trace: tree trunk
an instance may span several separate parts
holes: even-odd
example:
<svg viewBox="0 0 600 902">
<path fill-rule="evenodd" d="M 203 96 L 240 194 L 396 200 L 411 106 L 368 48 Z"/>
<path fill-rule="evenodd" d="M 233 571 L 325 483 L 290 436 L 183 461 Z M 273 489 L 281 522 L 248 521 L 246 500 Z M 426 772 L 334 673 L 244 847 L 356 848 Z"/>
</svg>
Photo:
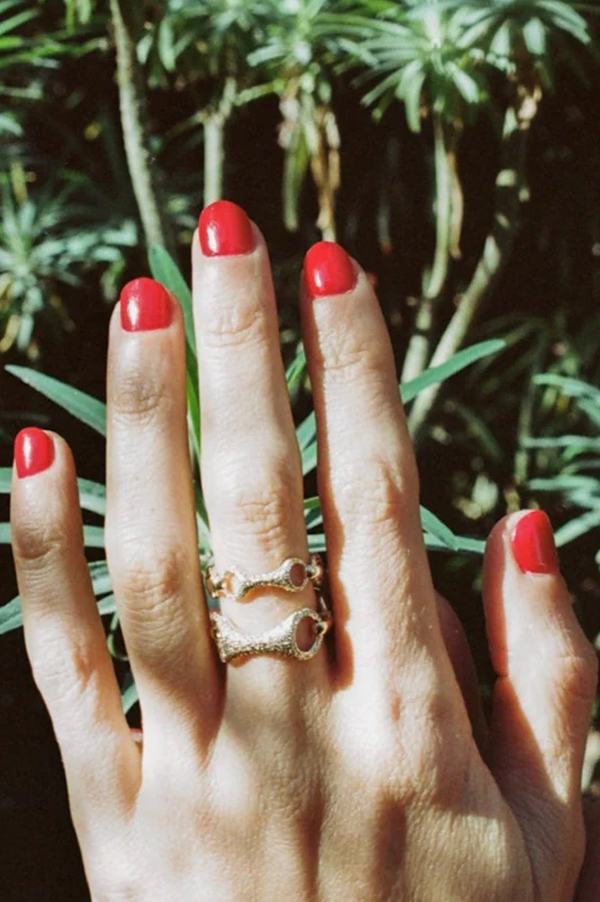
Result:
<svg viewBox="0 0 600 902">
<path fill-rule="evenodd" d="M 132 21 L 135 16 L 135 8 L 121 6 L 123 0 L 110 0 L 110 8 L 115 36 L 117 72 L 122 130 L 127 161 L 132 184 L 139 210 L 146 242 L 149 247 L 157 245 L 169 247 L 169 231 L 163 205 L 160 201 L 156 179 L 151 167 L 149 151 L 149 131 L 147 121 L 146 100 L 143 81 L 137 61 L 134 28 Z"/>
<path fill-rule="evenodd" d="M 522 107 L 509 106 L 505 116 L 502 141 L 501 168 L 496 180 L 496 191 L 494 221 L 485 243 L 483 252 L 471 281 L 439 342 L 429 366 L 438 366 L 449 360 L 460 347 L 476 315 L 496 283 L 509 256 L 517 233 L 522 193 L 524 185 L 527 141 L 533 114 L 521 115 Z M 413 440 L 417 440 L 438 396 L 441 384 L 437 384 L 421 392 L 415 400 L 408 419 L 410 429 Z M 527 101 L 530 97 L 523 101 L 523 108 Z"/>
</svg>

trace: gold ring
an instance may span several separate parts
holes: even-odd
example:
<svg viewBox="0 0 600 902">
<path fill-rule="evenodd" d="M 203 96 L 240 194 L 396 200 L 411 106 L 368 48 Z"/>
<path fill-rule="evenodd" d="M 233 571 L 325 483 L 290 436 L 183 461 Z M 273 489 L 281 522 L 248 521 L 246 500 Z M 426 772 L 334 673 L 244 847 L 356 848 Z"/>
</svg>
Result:
<svg viewBox="0 0 600 902">
<path fill-rule="evenodd" d="M 302 661 L 310 660 L 320 648 L 324 637 L 332 622 L 331 614 L 321 596 L 318 595 L 318 611 L 308 608 L 304 608 L 292 613 L 281 624 L 262 634 L 244 634 L 225 616 L 219 612 L 211 612 L 212 634 L 216 644 L 221 662 L 227 663 L 239 657 L 266 655 L 273 655 L 292 658 Z M 307 618 L 313 622 L 315 635 L 312 645 L 306 650 L 301 649 L 297 640 L 297 634 L 300 623 Z"/>
<path fill-rule="evenodd" d="M 272 571 L 260 574 L 247 574 L 234 567 L 222 573 L 217 573 L 214 563 L 208 566 L 205 576 L 208 591 L 213 598 L 229 598 L 240 602 L 251 590 L 262 587 L 273 587 L 296 593 L 302 591 L 311 581 L 317 589 L 322 585 L 324 570 L 319 554 L 312 554 L 308 564 L 298 557 L 287 558 L 279 567 Z"/>
</svg>

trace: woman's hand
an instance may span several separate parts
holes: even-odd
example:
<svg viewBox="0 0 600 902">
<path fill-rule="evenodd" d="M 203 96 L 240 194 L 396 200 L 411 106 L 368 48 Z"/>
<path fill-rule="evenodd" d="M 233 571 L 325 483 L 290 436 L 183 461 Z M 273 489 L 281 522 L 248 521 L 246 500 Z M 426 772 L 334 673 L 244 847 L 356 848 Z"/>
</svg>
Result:
<svg viewBox="0 0 600 902">
<path fill-rule="evenodd" d="M 140 698 L 144 729 L 142 749 L 127 727 L 83 552 L 74 465 L 66 444 L 54 434 L 27 429 L 17 440 L 12 506 L 13 546 L 24 612 L 26 643 L 36 680 L 50 711 L 66 769 L 71 807 L 94 902 L 238 902 L 341 902 L 565 902 L 572 899 L 584 846 L 579 783 L 585 738 L 596 681 L 595 655 L 578 626 L 561 576 L 548 520 L 539 512 L 514 515 L 496 525 L 486 552 L 484 600 L 491 655 L 497 673 L 488 760 L 479 753 L 441 630 L 420 524 L 417 472 L 398 391 L 392 351 L 380 309 L 363 271 L 336 245 L 321 243 L 307 253 L 300 302 L 318 427 L 319 489 L 325 522 L 333 628 L 330 639 L 309 662 L 258 656 L 224 667 L 217 656 L 202 590 L 186 424 L 184 336 L 181 311 L 170 295 L 148 279 L 127 285 L 111 323 L 108 369 L 107 552 L 120 618 Z M 291 555 L 308 560 L 301 467 L 279 349 L 277 315 L 266 248 L 259 232 L 233 203 L 221 202 L 204 211 L 193 249 L 193 282 L 202 414 L 202 475 L 217 569 L 272 570 Z M 262 633 L 316 600 L 311 585 L 298 594 L 262 588 L 241 602 L 223 599 L 221 610 L 245 632 Z"/>
</svg>

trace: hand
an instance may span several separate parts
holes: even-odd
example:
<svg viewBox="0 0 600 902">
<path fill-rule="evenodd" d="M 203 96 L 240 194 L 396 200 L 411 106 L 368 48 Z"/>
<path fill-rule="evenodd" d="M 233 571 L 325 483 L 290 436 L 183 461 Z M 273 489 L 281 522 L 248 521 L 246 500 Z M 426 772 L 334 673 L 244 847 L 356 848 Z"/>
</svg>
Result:
<svg viewBox="0 0 600 902">
<path fill-rule="evenodd" d="M 484 597 L 491 656 L 497 673 L 489 753 L 485 762 L 477 748 L 442 634 L 420 525 L 417 476 L 383 317 L 363 270 L 336 245 L 318 244 L 306 256 L 300 303 L 318 426 L 320 495 L 324 514 L 334 627 L 329 642 L 308 662 L 259 656 L 226 667 L 218 660 L 203 599 L 187 438 L 182 312 L 172 297 L 149 279 L 127 285 L 111 322 L 108 366 L 107 557 L 143 714 L 143 748 L 133 739 L 124 716 L 82 549 L 74 466 L 66 444 L 54 434 L 28 430 L 17 439 L 12 511 L 14 553 L 24 612 L 26 642 L 36 681 L 48 706 L 64 760 L 73 817 L 94 902 L 338 901 L 365 902 L 565 902 L 572 899 L 584 845 L 579 783 L 585 738 L 596 681 L 596 658 L 576 621 L 558 566 L 549 523 L 541 512 L 514 515 L 498 523 L 487 544 Z M 267 253 L 262 237 L 239 208 L 224 202 L 204 210 L 193 248 L 193 283 L 202 411 L 202 478 L 217 568 L 269 571 L 291 555 L 308 560 L 300 463 L 279 350 L 277 317 Z M 298 595 L 262 589 L 240 603 L 223 598 L 222 609 L 243 631 L 262 632 L 315 600 L 311 585 Z"/>
</svg>

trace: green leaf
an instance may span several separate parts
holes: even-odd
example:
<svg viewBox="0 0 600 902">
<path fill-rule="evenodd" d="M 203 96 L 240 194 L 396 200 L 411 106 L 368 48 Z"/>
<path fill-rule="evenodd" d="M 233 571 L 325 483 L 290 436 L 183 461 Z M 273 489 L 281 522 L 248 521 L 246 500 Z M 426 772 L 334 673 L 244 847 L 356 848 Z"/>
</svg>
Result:
<svg viewBox="0 0 600 902">
<path fill-rule="evenodd" d="M 305 523 L 307 531 L 316 527 L 322 524 L 323 520 L 319 497 L 315 496 L 304 500 L 304 511 Z"/>
<path fill-rule="evenodd" d="M 186 388 L 191 437 L 198 462 L 200 461 L 201 424 L 198 385 L 198 371 L 193 314 L 193 305 L 191 292 L 179 269 L 167 251 L 163 247 L 155 246 L 150 249 L 149 256 L 149 261 L 152 274 L 155 280 L 159 282 L 176 297 L 180 304 L 183 312 L 186 341 Z"/>
<path fill-rule="evenodd" d="M 412 400 L 423 390 L 434 384 L 444 381 L 477 361 L 501 350 L 507 345 L 502 339 L 491 339 L 474 345 L 460 351 L 443 364 L 426 370 L 414 379 L 400 386 L 402 400 L 405 404 Z"/>
<path fill-rule="evenodd" d="M 305 375 L 307 367 L 306 355 L 303 345 L 300 344 L 295 355 L 286 372 L 286 381 L 289 395 L 294 398 Z"/>
<path fill-rule="evenodd" d="M 89 571 L 92 584 L 92 588 L 96 596 L 104 595 L 112 591 L 112 583 L 106 561 L 101 561 L 89 564 Z"/>
<path fill-rule="evenodd" d="M 461 69 L 457 68 L 454 72 L 452 78 L 459 92 L 467 104 L 475 104 L 478 102 L 480 95 L 479 87 L 475 79 Z"/>
<path fill-rule="evenodd" d="M 424 531 L 437 540 L 440 544 L 449 549 L 455 551 L 457 550 L 456 538 L 453 532 L 435 515 L 431 511 L 420 505 L 421 521 Z"/>
<path fill-rule="evenodd" d="M 77 481 L 78 485 L 80 505 L 82 509 L 102 515 L 106 514 L 106 490 L 104 485 L 90 480 L 79 478 Z"/>
<path fill-rule="evenodd" d="M 121 701 L 124 714 L 127 714 L 139 700 L 136 686 L 131 675 L 128 674 L 121 690 Z"/>
<path fill-rule="evenodd" d="M 317 464 L 317 443 L 314 442 L 302 452 L 302 469 L 303 477 L 314 470 Z"/>
<path fill-rule="evenodd" d="M 101 616 L 107 615 L 115 613 L 117 609 L 116 598 L 114 594 L 107 595 L 98 601 L 97 606 L 99 612 Z"/>
<path fill-rule="evenodd" d="M 495 33 L 490 46 L 490 51 L 492 55 L 504 60 L 509 60 L 512 56 L 512 40 L 510 23 L 506 20 L 498 29 Z"/>
<path fill-rule="evenodd" d="M 455 536 L 455 548 L 451 549 L 436 537 L 425 532 L 424 537 L 425 545 L 428 551 L 443 551 L 447 552 L 452 551 L 460 553 L 483 556 L 485 549 L 485 541 L 461 536 Z"/>
<path fill-rule="evenodd" d="M 12 480 L 12 468 L 2 467 L 0 470 L 0 494 L 10 494 L 11 490 Z"/>
<path fill-rule="evenodd" d="M 310 552 L 313 553 L 325 552 L 326 550 L 325 536 L 321 533 L 317 534 L 308 534 L 308 547 Z"/>
<path fill-rule="evenodd" d="M 571 456 L 575 453 L 581 453 L 585 451 L 600 451 L 600 438 L 592 438 L 582 435 L 563 435 L 554 437 L 525 438 L 522 443 L 522 447 L 533 449 L 558 449 L 563 448 L 568 449 Z"/>
<path fill-rule="evenodd" d="M 84 525 L 83 530 L 83 536 L 84 546 L 88 548 L 104 548 L 104 527 Z"/>
<path fill-rule="evenodd" d="M 177 265 L 167 251 L 159 246 L 155 246 L 150 249 L 149 256 L 149 263 L 153 278 L 159 282 L 177 298 L 182 308 L 184 318 L 186 341 L 196 356 L 192 298 L 191 291 Z"/>
<path fill-rule="evenodd" d="M 4 634 L 19 628 L 22 626 L 22 615 L 20 597 L 18 596 L 0 608 L 0 635 Z"/>
<path fill-rule="evenodd" d="M 600 488 L 600 481 L 591 476 L 579 475 L 560 475 L 552 478 L 536 478 L 532 479 L 527 482 L 527 488 L 533 491 L 564 492 L 562 493 L 583 489 L 587 492 L 597 492 Z"/>
<path fill-rule="evenodd" d="M 414 379 L 400 386 L 401 397 L 405 404 L 414 399 L 419 392 L 432 385 L 443 381 L 477 361 L 501 350 L 506 346 L 505 340 L 497 339 L 491 339 L 477 344 L 458 352 L 449 360 L 439 366 L 426 370 Z M 317 459 L 316 424 L 314 411 L 297 427 L 296 434 L 302 457 L 302 469 L 303 475 L 307 475 L 316 467 Z"/>
<path fill-rule="evenodd" d="M 585 398 L 579 398 L 577 401 L 577 408 L 586 415 L 592 424 L 600 428 L 600 405 L 592 401 Z"/>
<path fill-rule="evenodd" d="M 0 36 L 7 34 L 10 30 L 15 30 L 27 22 L 38 16 L 38 10 L 26 10 L 0 22 Z"/>
<path fill-rule="evenodd" d="M 304 452 L 314 441 L 316 437 L 316 417 L 313 410 L 296 429 L 296 437 L 301 452 Z"/>
<path fill-rule="evenodd" d="M 158 33 L 158 50 L 161 61 L 167 71 L 172 73 L 175 69 L 176 63 L 174 46 L 175 40 L 171 22 L 169 17 L 165 16 L 159 24 Z"/>
<path fill-rule="evenodd" d="M 534 56 L 544 56 L 547 48 L 546 43 L 546 28 L 541 20 L 537 18 L 532 18 L 526 22 L 523 28 L 523 37 L 528 51 Z"/>
<path fill-rule="evenodd" d="M 558 388 L 565 394 L 572 397 L 588 397 L 596 402 L 600 408 L 600 390 L 585 381 L 550 373 L 543 373 L 535 376 L 533 381 L 537 385 L 552 386 Z"/>
<path fill-rule="evenodd" d="M 82 422 L 89 426 L 102 436 L 106 436 L 106 404 L 60 381 L 29 368 L 15 365 L 6 365 L 6 371 L 18 378 L 60 406 Z"/>
<path fill-rule="evenodd" d="M 556 530 L 554 538 L 557 546 L 561 547 L 575 540 L 581 536 L 586 534 L 600 525 L 600 508 L 592 511 L 588 511 L 578 517 L 573 519 Z"/>
</svg>

